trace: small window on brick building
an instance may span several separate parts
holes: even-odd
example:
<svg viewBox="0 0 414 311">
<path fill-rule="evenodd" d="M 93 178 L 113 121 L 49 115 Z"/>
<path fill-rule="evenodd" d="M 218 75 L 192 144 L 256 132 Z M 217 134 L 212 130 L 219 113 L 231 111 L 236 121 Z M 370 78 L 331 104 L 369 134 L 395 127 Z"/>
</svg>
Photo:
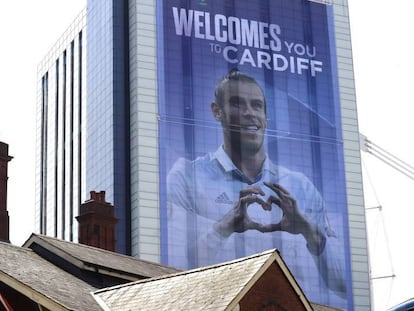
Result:
<svg viewBox="0 0 414 311">
<path fill-rule="evenodd" d="M 93 231 L 95 235 L 99 235 L 100 231 L 100 226 L 96 224 L 95 223 L 93 230 Z"/>
</svg>

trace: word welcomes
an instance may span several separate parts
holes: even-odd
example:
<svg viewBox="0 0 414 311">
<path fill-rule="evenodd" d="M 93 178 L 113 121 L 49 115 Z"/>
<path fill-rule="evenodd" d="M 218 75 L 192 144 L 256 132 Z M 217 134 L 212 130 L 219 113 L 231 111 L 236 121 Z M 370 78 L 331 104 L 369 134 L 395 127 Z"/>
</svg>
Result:
<svg viewBox="0 0 414 311">
<path fill-rule="evenodd" d="M 282 28 L 277 24 L 269 23 L 218 14 L 211 15 L 209 12 L 172 7 L 172 13 L 174 22 L 175 32 L 177 36 L 193 37 L 197 39 L 210 41 L 209 46 L 212 53 L 221 54 L 226 61 L 233 64 L 248 65 L 259 68 L 264 68 L 276 71 L 290 71 L 291 73 L 302 74 L 306 71 L 314 76 L 323 71 L 323 62 L 317 59 L 317 54 L 316 47 L 300 43 L 287 41 L 282 39 Z"/>
</svg>

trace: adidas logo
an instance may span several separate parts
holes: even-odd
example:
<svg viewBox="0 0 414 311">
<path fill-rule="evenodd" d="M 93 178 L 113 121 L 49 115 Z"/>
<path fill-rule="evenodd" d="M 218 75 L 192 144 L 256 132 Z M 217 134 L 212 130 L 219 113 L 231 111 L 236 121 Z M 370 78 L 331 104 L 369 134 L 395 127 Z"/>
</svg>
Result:
<svg viewBox="0 0 414 311">
<path fill-rule="evenodd" d="M 231 201 L 227 194 L 224 192 L 218 196 L 215 200 L 216 203 L 227 204 L 233 204 L 233 201 Z"/>
</svg>

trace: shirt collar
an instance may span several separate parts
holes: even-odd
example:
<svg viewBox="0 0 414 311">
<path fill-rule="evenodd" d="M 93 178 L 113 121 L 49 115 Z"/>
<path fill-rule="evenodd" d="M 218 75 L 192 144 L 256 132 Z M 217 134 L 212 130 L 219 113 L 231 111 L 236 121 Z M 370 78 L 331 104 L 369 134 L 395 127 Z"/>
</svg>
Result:
<svg viewBox="0 0 414 311">
<path fill-rule="evenodd" d="M 231 159 L 224 150 L 223 145 L 221 145 L 212 156 L 212 160 L 217 160 L 218 162 L 224 170 L 225 172 L 229 173 L 233 173 L 233 175 L 237 176 L 240 180 L 245 181 L 249 180 L 234 164 Z M 257 182 L 262 177 L 264 172 L 269 170 L 270 168 L 270 161 L 267 154 L 266 154 L 262 169 L 262 171 L 254 182 Z"/>
</svg>

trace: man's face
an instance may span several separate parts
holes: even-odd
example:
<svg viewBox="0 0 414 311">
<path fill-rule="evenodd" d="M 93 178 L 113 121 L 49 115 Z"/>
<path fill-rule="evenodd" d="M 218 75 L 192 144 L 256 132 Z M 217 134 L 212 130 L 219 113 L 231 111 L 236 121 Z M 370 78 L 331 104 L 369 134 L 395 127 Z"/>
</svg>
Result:
<svg viewBox="0 0 414 311">
<path fill-rule="evenodd" d="M 254 154 L 258 152 L 263 147 L 264 133 L 267 125 L 265 107 L 265 102 L 263 94 L 259 86 L 252 82 L 231 81 L 225 87 L 224 100 L 220 109 L 220 117 L 226 141 L 231 144 L 231 149 L 239 148 L 243 153 Z"/>
</svg>

